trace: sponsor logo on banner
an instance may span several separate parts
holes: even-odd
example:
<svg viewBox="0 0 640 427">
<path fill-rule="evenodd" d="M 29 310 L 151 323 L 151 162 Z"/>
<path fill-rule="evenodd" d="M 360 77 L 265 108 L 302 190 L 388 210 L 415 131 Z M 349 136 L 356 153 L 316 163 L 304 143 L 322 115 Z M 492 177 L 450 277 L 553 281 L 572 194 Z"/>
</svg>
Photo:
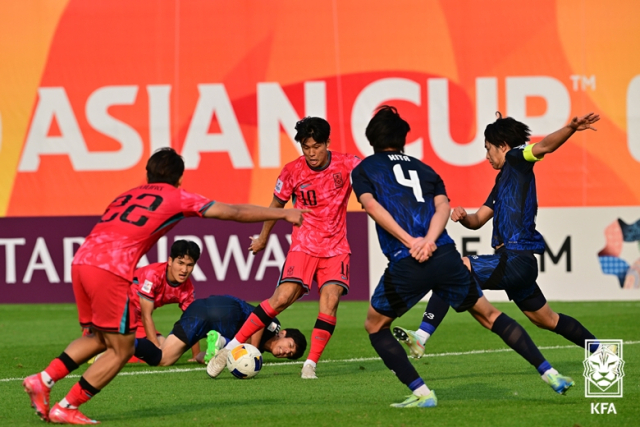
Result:
<svg viewBox="0 0 640 427">
<path fill-rule="evenodd" d="M 585 359 L 583 363 L 584 367 L 585 387 L 585 397 L 590 398 L 610 398 L 623 397 L 624 360 L 622 359 L 623 351 L 623 340 L 585 340 Z M 590 345 L 599 343 L 600 345 L 594 353 L 590 353 Z"/>
</svg>

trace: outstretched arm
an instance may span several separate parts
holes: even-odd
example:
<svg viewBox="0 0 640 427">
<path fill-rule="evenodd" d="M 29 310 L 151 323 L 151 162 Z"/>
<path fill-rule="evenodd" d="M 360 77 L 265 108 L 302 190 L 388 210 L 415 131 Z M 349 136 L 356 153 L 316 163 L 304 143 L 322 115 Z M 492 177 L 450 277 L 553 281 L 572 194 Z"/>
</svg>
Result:
<svg viewBox="0 0 640 427">
<path fill-rule="evenodd" d="M 468 229 L 476 230 L 480 228 L 489 220 L 493 217 L 493 210 L 487 206 L 485 204 L 479 208 L 477 212 L 469 215 L 463 207 L 456 207 L 451 214 L 451 218 L 453 222 L 458 222 Z"/>
<path fill-rule="evenodd" d="M 581 117 L 574 117 L 571 122 L 559 130 L 548 135 L 538 143 L 533 145 L 532 149 L 532 153 L 537 159 L 541 159 L 545 155 L 553 152 L 563 144 L 577 131 L 582 131 L 587 129 L 598 130 L 590 126 L 600 119 L 599 115 L 594 113 L 590 113 Z"/>
<path fill-rule="evenodd" d="M 255 238 L 251 236 L 250 238 L 252 242 L 249 247 L 253 254 L 257 253 L 264 249 L 266 245 L 268 237 L 276 222 L 275 220 L 271 220 L 263 222 L 263 227 L 259 236 Z M 269 208 L 283 209 L 285 205 L 278 199 L 274 196 L 270 205 Z"/>
<path fill-rule="evenodd" d="M 257 222 L 283 219 L 297 226 L 301 225 L 303 220 L 303 213 L 311 212 L 310 210 L 290 209 L 269 208 L 246 204 L 241 204 L 237 205 L 231 204 L 227 204 L 220 202 L 216 202 L 204 213 L 204 217 L 209 218 L 214 218 L 222 220 L 231 220 L 239 222 Z"/>
</svg>

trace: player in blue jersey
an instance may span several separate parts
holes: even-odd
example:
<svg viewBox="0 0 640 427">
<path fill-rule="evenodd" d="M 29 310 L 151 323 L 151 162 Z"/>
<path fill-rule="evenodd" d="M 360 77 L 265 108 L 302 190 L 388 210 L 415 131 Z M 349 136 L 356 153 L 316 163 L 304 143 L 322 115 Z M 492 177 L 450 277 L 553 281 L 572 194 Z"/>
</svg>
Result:
<svg viewBox="0 0 640 427">
<path fill-rule="evenodd" d="M 389 263 L 372 296 L 365 324 L 372 345 L 383 361 L 413 393 L 404 401 L 390 406 L 397 407 L 432 407 L 437 405 L 436 395 L 426 385 L 409 360 L 400 343 L 394 339 L 389 327 L 394 319 L 403 315 L 431 290 L 457 311 L 468 311 L 485 327 L 498 335 L 512 348 L 533 365 L 557 393 L 563 393 L 574 384 L 570 378 L 561 376 L 544 358 L 524 329 L 516 322 L 490 304 L 470 275 L 445 228 L 450 212 L 450 208 L 443 181 L 431 167 L 403 153 L 406 137 L 410 128 L 393 107 L 382 106 L 367 125 L 366 135 L 375 152 L 353 170 L 351 177 L 354 191 L 363 207 L 375 222 L 380 245 Z"/>
<path fill-rule="evenodd" d="M 585 346 L 585 339 L 596 339 L 582 324 L 572 317 L 554 312 L 549 306 L 537 283 L 538 265 L 534 254 L 543 254 L 545 247 L 543 236 L 536 230 L 537 200 L 533 166 L 546 155 L 555 151 L 577 131 L 595 130 L 591 125 L 599 120 L 599 115 L 591 113 L 581 117 L 574 117 L 568 125 L 549 135 L 536 144 L 528 144 L 530 133 L 528 126 L 509 117 L 503 118 L 498 112 L 498 119 L 487 126 L 484 133 L 485 139 L 486 158 L 494 169 L 499 170 L 494 186 L 485 203 L 475 213 L 469 214 L 461 207 L 454 208 L 450 218 L 469 229 L 475 230 L 480 228 L 493 218 L 492 246 L 495 250 L 494 254 L 465 257 L 463 261 L 482 289 L 506 291 L 507 295 L 536 326 L 552 331 L 581 347 Z M 436 329 L 448 311 L 447 302 L 435 295 L 429 301 L 419 330 L 415 332 L 398 327 L 394 328 L 394 335 L 410 347 L 412 355 L 419 358 L 424 352 L 424 343 Z M 590 345 L 593 353 L 598 347 L 598 343 Z"/>
<path fill-rule="evenodd" d="M 254 311 L 255 307 L 236 297 L 225 295 L 212 295 L 207 298 L 197 299 L 184 311 L 181 317 L 175 324 L 170 334 L 159 348 L 147 339 L 137 339 L 135 355 L 150 365 L 168 366 L 173 364 L 190 348 L 206 336 L 209 347 L 215 347 L 222 348 L 230 338 L 234 337 L 249 316 Z M 254 334 L 247 343 L 254 345 L 262 352 L 269 352 L 278 358 L 299 359 L 304 353 L 308 344 L 305 337 L 298 329 L 287 328 L 283 330 L 275 317 L 271 323 Z M 200 363 L 204 363 L 204 353 L 200 353 L 195 359 Z M 214 348 L 207 348 L 209 352 Z"/>
</svg>

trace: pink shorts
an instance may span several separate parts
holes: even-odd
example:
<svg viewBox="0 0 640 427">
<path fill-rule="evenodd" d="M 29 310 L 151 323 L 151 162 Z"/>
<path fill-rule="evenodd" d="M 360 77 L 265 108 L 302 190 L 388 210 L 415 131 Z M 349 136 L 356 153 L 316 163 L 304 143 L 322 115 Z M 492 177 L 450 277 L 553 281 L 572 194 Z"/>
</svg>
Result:
<svg viewBox="0 0 640 427">
<path fill-rule="evenodd" d="M 344 287 L 343 295 L 348 294 L 349 284 L 350 254 L 343 254 L 331 257 L 317 257 L 301 252 L 289 252 L 284 265 L 279 283 L 288 282 L 293 282 L 301 284 L 305 289 L 305 294 L 309 292 L 315 279 L 319 290 L 326 284 L 334 284 Z"/>
<path fill-rule="evenodd" d="M 131 283 L 127 280 L 108 271 L 94 266 L 86 265 L 72 265 L 72 284 L 78 310 L 79 322 L 83 328 L 91 327 L 99 331 L 126 334 L 134 331 L 135 320 L 132 306 L 129 299 L 129 290 Z"/>
</svg>

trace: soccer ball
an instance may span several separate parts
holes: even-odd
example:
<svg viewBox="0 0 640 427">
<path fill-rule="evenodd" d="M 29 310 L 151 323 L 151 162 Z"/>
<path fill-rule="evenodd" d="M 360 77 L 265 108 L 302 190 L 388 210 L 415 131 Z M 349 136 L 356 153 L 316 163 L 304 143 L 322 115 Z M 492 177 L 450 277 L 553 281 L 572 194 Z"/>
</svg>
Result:
<svg viewBox="0 0 640 427">
<path fill-rule="evenodd" d="M 260 351 L 255 347 L 249 344 L 241 344 L 230 351 L 227 358 L 227 368 L 236 378 L 243 379 L 251 378 L 257 375 L 262 368 L 263 360 Z"/>
</svg>

